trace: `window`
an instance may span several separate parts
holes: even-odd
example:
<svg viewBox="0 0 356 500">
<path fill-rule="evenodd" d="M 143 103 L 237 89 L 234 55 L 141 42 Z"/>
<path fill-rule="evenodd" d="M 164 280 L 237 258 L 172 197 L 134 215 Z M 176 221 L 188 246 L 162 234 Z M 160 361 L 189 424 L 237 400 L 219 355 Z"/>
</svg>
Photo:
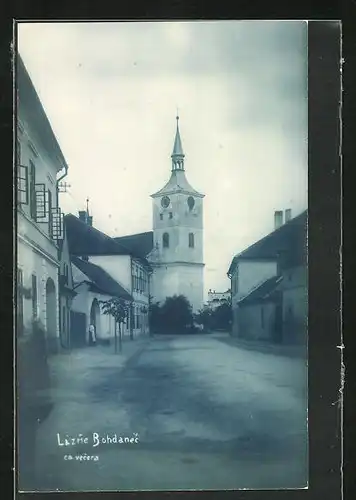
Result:
<svg viewBox="0 0 356 500">
<path fill-rule="evenodd" d="M 194 235 L 193 233 L 189 233 L 189 246 L 190 248 L 194 248 Z"/>
<path fill-rule="evenodd" d="M 28 168 L 29 167 L 18 164 L 17 167 L 17 181 L 18 197 L 17 199 L 18 203 L 27 205 L 28 203 Z"/>
<path fill-rule="evenodd" d="M 34 320 L 37 318 L 37 299 L 38 301 L 37 294 L 37 279 L 36 275 L 32 274 L 32 316 Z"/>
<path fill-rule="evenodd" d="M 171 212 L 169 212 L 169 219 L 172 219 L 173 217 L 173 213 Z"/>
<path fill-rule="evenodd" d="M 263 306 L 261 306 L 261 326 L 264 330 L 265 325 L 264 310 Z"/>
<path fill-rule="evenodd" d="M 21 269 L 17 269 L 17 309 L 16 307 L 17 313 L 17 332 L 19 336 L 23 335 L 24 330 L 23 315 L 24 304 L 23 303 L 23 273 Z"/>
<path fill-rule="evenodd" d="M 194 208 L 195 202 L 194 198 L 191 196 L 189 196 L 187 200 L 187 203 L 190 211 Z"/>
<path fill-rule="evenodd" d="M 52 193 L 48 188 L 48 215 L 49 231 L 49 235 L 52 239 L 53 237 L 53 227 L 52 208 Z"/>
<path fill-rule="evenodd" d="M 30 211 L 30 215 L 33 220 L 36 220 L 36 178 L 35 167 L 34 163 L 30 160 L 30 165 L 29 186 L 29 195 Z"/>
<path fill-rule="evenodd" d="M 160 216 L 160 220 L 163 220 L 163 214 L 161 212 Z"/>
<path fill-rule="evenodd" d="M 164 233 L 163 236 L 163 248 L 168 248 L 169 246 L 169 235 L 168 233 Z"/>
</svg>

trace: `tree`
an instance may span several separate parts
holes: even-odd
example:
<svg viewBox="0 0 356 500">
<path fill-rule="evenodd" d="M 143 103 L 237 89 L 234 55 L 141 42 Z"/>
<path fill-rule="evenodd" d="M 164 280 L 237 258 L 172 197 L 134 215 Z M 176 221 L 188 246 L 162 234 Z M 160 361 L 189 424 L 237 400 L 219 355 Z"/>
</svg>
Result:
<svg viewBox="0 0 356 500">
<path fill-rule="evenodd" d="M 198 311 L 198 312 L 195 316 L 195 320 L 196 322 L 201 324 L 204 326 L 204 330 L 210 330 L 212 327 L 212 322 L 213 312 L 206 304 L 202 309 Z"/>
<path fill-rule="evenodd" d="M 167 297 L 160 311 L 160 317 L 164 330 L 168 332 L 179 333 L 184 333 L 193 326 L 193 320 L 192 307 L 187 298 L 183 295 L 175 295 L 171 297 Z"/>
<path fill-rule="evenodd" d="M 232 319 L 232 310 L 230 302 L 226 302 L 217 307 L 215 311 L 213 313 L 214 323 L 214 327 L 218 329 L 227 330 L 229 330 L 231 325 Z"/>
<path fill-rule="evenodd" d="M 186 297 L 182 295 L 175 295 L 171 297 L 167 297 L 165 301 L 162 305 L 158 302 L 153 302 L 150 299 L 149 312 L 149 323 L 151 332 L 164 333 L 185 333 L 191 330 L 193 323 L 193 319 L 192 306 Z"/>
<path fill-rule="evenodd" d="M 159 301 L 154 303 L 150 303 L 149 308 L 149 326 L 150 332 L 156 332 L 160 331 L 162 325 L 161 322 L 161 309 Z"/>
<path fill-rule="evenodd" d="M 106 301 L 100 301 L 102 308 L 104 314 L 110 315 L 114 318 L 115 322 L 115 353 L 117 353 L 117 324 L 119 329 L 119 351 L 122 352 L 122 330 L 121 325 L 126 323 L 127 319 L 129 315 L 130 307 L 130 303 L 122 299 L 114 297 Z"/>
</svg>

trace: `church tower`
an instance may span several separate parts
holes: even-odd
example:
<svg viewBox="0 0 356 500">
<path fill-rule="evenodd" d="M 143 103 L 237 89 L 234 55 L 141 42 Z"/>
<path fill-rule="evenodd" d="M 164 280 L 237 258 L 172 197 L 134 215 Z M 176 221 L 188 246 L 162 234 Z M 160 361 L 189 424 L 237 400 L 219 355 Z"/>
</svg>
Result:
<svg viewBox="0 0 356 500">
<path fill-rule="evenodd" d="M 152 195 L 153 205 L 153 238 L 154 248 L 149 258 L 151 264 L 154 270 L 153 277 L 153 289 L 151 293 L 155 301 L 163 302 L 166 297 L 181 294 L 187 297 L 193 308 L 194 313 L 203 307 L 204 293 L 204 282 L 203 273 L 204 269 L 203 256 L 203 201 L 204 195 L 195 190 L 189 183 L 185 174 L 184 156 L 179 128 L 179 117 L 177 116 L 176 132 L 172 155 L 171 154 L 172 163 L 170 179 L 162 189 Z"/>
</svg>

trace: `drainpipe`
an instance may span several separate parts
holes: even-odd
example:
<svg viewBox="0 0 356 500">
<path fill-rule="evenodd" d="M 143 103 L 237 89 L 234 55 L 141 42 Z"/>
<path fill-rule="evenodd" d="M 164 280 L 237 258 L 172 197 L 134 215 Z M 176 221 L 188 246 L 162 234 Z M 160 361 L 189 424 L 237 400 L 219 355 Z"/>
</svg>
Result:
<svg viewBox="0 0 356 500">
<path fill-rule="evenodd" d="M 62 325 L 63 323 L 61 315 L 62 314 L 61 303 L 61 295 L 59 287 L 60 275 L 60 259 L 58 254 L 59 262 L 59 264 L 57 277 L 58 289 L 58 318 L 57 316 L 58 323 L 59 343 L 63 348 L 63 341 L 61 333 Z M 57 179 L 56 180 L 56 203 L 57 209 L 59 206 L 59 184 L 62 179 L 67 176 L 68 172 L 68 166 L 65 166 L 65 171 L 63 175 Z M 68 326 L 66 321 L 66 323 L 66 329 Z"/>
</svg>

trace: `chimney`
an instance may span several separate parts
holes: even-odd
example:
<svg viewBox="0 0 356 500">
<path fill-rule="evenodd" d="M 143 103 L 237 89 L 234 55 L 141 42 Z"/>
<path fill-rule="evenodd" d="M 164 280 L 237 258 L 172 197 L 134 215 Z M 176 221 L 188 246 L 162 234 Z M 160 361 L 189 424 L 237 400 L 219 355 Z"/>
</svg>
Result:
<svg viewBox="0 0 356 500">
<path fill-rule="evenodd" d="M 90 226 L 94 225 L 92 224 L 93 222 L 93 216 L 88 216 L 87 219 L 87 224 Z"/>
<path fill-rule="evenodd" d="M 286 209 L 285 212 L 285 222 L 289 222 L 287 221 L 291 220 L 292 216 L 292 212 L 290 208 L 288 209 Z"/>
<path fill-rule="evenodd" d="M 79 211 L 79 218 L 82 222 L 86 223 L 87 221 L 87 212 L 85 211 Z"/>
<path fill-rule="evenodd" d="M 274 216 L 275 229 L 276 229 L 283 225 L 283 211 L 279 210 L 277 211 L 275 211 Z"/>
</svg>

